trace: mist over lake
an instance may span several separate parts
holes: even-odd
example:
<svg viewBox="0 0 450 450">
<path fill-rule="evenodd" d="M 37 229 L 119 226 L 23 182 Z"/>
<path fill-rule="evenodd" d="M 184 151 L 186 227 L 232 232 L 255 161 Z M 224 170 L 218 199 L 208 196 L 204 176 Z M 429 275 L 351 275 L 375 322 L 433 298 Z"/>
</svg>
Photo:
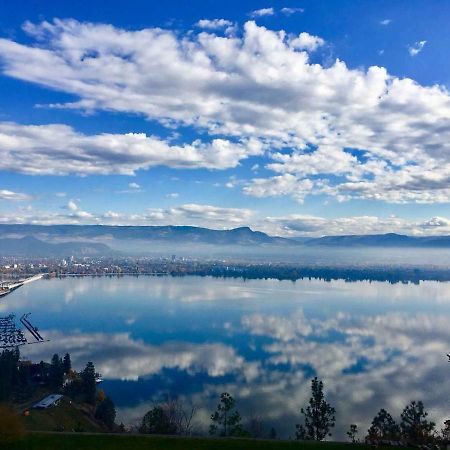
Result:
<svg viewBox="0 0 450 450">
<path fill-rule="evenodd" d="M 204 431 L 221 392 L 228 391 L 236 398 L 238 407 L 244 417 L 260 416 L 267 427 L 275 427 L 280 437 L 293 436 L 301 407 L 305 405 L 309 397 L 310 379 L 316 374 L 323 379 L 327 396 L 338 412 L 335 438 L 343 438 L 349 423 L 357 423 L 363 433 L 379 408 L 385 408 L 397 416 L 410 400 L 423 400 L 432 418 L 439 422 L 445 418 L 450 386 L 449 367 L 446 356 L 450 343 L 450 283 L 390 284 L 382 282 L 357 282 L 306 280 L 296 281 L 217 279 L 206 277 L 140 277 L 70 278 L 43 280 L 27 285 L 5 297 L 0 304 L 1 314 L 31 312 L 40 332 L 51 341 L 43 345 L 29 345 L 21 349 L 23 357 L 36 361 L 48 359 L 53 353 L 70 352 L 75 369 L 80 369 L 88 361 L 93 361 L 104 379 L 102 386 L 118 407 L 118 421 L 135 425 L 154 404 L 169 395 L 198 406 L 197 426 Z"/>
</svg>

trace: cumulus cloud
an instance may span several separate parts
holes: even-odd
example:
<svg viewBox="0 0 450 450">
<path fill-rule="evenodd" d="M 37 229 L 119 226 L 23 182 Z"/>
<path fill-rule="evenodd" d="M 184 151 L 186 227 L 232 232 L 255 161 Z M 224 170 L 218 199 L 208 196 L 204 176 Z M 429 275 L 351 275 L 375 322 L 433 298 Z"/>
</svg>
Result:
<svg viewBox="0 0 450 450">
<path fill-rule="evenodd" d="M 299 203 L 303 203 L 305 197 L 312 192 L 314 186 L 314 182 L 308 179 L 299 179 L 295 176 L 288 173 L 270 178 L 255 178 L 251 183 L 244 187 L 244 193 L 256 197 L 263 197 L 282 196 L 289 195 L 295 198 Z"/>
<path fill-rule="evenodd" d="M 273 7 L 269 7 L 267 8 L 263 8 L 256 10 L 252 11 L 250 14 L 251 17 L 255 17 L 271 16 L 275 14 L 274 8 Z"/>
<path fill-rule="evenodd" d="M 118 333 L 114 334 L 100 333 L 83 334 L 79 333 L 62 333 L 50 330 L 45 332 L 47 337 L 50 341 L 49 346 L 52 347 L 52 341 L 56 352 L 62 349 L 70 353 L 74 367 L 81 370 L 86 361 L 95 361 L 96 368 L 100 371 L 105 378 L 114 379 L 136 380 L 140 377 L 154 375 L 162 372 L 162 370 L 168 368 L 184 370 L 191 374 L 203 372 L 212 377 L 219 377 L 236 371 L 244 360 L 237 355 L 233 348 L 220 343 L 193 344 L 184 342 L 170 342 L 157 346 L 150 345 L 140 340 L 135 340 L 127 333 Z M 40 349 L 27 350 L 27 356 L 35 357 L 40 354 Z"/>
<path fill-rule="evenodd" d="M 436 216 L 422 223 L 421 226 L 422 228 L 427 230 L 430 229 L 440 229 L 450 234 L 450 219 Z"/>
<path fill-rule="evenodd" d="M 71 127 L 64 125 L 23 125 L 3 121 L 0 125 L 0 170 L 36 175 L 54 175 L 77 174 L 81 175 L 102 174 L 116 174 L 133 175 L 135 171 L 161 165 L 177 168 L 196 168 L 223 169 L 237 166 L 242 159 L 262 153 L 262 144 L 252 139 L 236 143 L 222 139 L 214 139 L 207 144 L 197 140 L 192 143 L 180 146 L 172 145 L 165 141 L 153 136 L 148 136 L 142 133 L 85 135 L 77 132 Z"/>
<path fill-rule="evenodd" d="M 289 41 L 291 47 L 295 49 L 303 50 L 307 50 L 311 52 L 316 50 L 320 46 L 324 45 L 325 41 L 321 38 L 317 36 L 311 35 L 305 32 L 301 32 L 297 37 L 293 38 Z"/>
<path fill-rule="evenodd" d="M 72 20 L 57 20 L 38 24 L 27 23 L 24 28 L 36 43 L 27 45 L 0 38 L 0 58 L 4 74 L 74 95 L 78 101 L 51 106 L 89 111 L 101 110 L 136 113 L 169 127 L 182 124 L 221 137 L 209 143 L 196 142 L 176 147 L 155 137 L 138 134 L 85 136 L 71 129 L 54 128 L 39 131 L 38 140 L 30 129 L 0 137 L 0 146 L 8 157 L 0 165 L 5 170 L 40 173 L 39 160 L 49 167 L 45 173 L 79 173 L 84 166 L 89 173 L 130 173 L 160 164 L 177 167 L 231 168 L 250 155 L 260 155 L 262 144 L 269 158 L 274 157 L 267 167 L 275 172 L 272 177 L 256 180 L 244 189 L 251 195 L 289 195 L 302 201 L 305 195 L 320 194 L 335 196 L 338 200 L 367 199 L 397 203 L 416 202 L 450 202 L 450 95 L 444 87 L 420 85 L 411 79 L 391 76 L 384 67 L 373 66 L 365 70 L 348 68 L 342 60 L 326 65 L 310 62 L 309 54 L 323 44 L 322 38 L 303 33 L 296 37 L 284 31 L 273 31 L 249 21 L 244 26 L 242 36 L 220 36 L 211 31 L 181 35 L 172 31 L 154 28 L 132 31 Z M 28 149 L 22 153 L 23 140 L 40 142 L 39 158 L 27 159 Z M 52 152 L 54 135 L 63 135 L 68 143 Z M 70 164 L 47 164 L 55 155 L 64 154 Z M 337 163 L 339 176 L 328 172 L 327 158 Z M 419 41 L 411 50 L 413 56 L 424 47 L 425 41 Z M 303 189 L 308 182 L 314 187 Z M 266 8 L 271 15 L 274 8 Z"/>
<path fill-rule="evenodd" d="M 66 207 L 69 211 L 68 218 L 74 219 L 75 221 L 82 220 L 92 220 L 94 219 L 94 215 L 86 211 L 81 210 L 77 204 L 74 200 L 69 200 Z"/>
<path fill-rule="evenodd" d="M 381 23 L 379 24 L 385 26 L 389 25 L 392 21 L 391 19 L 385 19 L 383 20 L 382 20 L 378 23 Z"/>
<path fill-rule="evenodd" d="M 196 24 L 197 27 L 208 30 L 216 30 L 223 29 L 230 30 L 234 28 L 234 24 L 230 21 L 225 19 L 200 19 Z"/>
<path fill-rule="evenodd" d="M 33 196 L 27 195 L 29 194 L 20 193 L 8 190 L 2 189 L 0 189 L 0 200 L 16 201 L 20 201 L 31 200 Z"/>
<path fill-rule="evenodd" d="M 72 200 L 70 200 L 67 205 L 67 207 L 70 211 L 74 212 L 72 211 L 77 211 L 78 209 L 78 207 L 76 203 Z"/>
<path fill-rule="evenodd" d="M 428 42 L 425 40 L 421 40 L 423 41 L 419 41 L 408 47 L 409 54 L 413 57 L 420 53 L 423 49 L 425 45 Z"/>
</svg>

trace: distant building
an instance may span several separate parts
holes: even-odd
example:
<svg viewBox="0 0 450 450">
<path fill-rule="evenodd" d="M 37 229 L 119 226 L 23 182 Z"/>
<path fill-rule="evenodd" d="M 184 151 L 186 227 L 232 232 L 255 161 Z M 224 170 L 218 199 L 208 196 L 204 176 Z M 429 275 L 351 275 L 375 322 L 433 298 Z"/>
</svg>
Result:
<svg viewBox="0 0 450 450">
<path fill-rule="evenodd" d="M 46 397 L 32 407 L 34 409 L 45 409 L 49 408 L 53 406 L 57 406 L 61 400 L 63 396 L 58 394 L 53 394 Z"/>
</svg>

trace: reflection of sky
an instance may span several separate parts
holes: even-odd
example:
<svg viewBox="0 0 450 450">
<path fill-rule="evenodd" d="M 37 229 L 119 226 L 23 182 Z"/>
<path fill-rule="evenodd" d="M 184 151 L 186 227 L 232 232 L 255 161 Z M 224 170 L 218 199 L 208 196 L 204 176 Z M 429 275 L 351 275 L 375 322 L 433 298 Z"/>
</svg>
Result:
<svg viewBox="0 0 450 450">
<path fill-rule="evenodd" d="M 445 419 L 447 401 L 450 391 L 449 367 L 445 357 L 450 345 L 450 283 L 394 284 L 369 282 L 349 283 L 342 282 L 254 280 L 250 281 L 189 277 L 125 277 L 120 279 L 94 278 L 43 280 L 25 286 L 6 297 L 0 305 L 0 312 L 32 312 L 32 317 L 50 343 L 25 347 L 22 353 L 36 360 L 50 358 L 53 352 L 70 352 L 77 369 L 91 359 L 106 378 L 104 387 L 119 407 L 120 418 L 129 423 L 139 419 L 155 400 L 169 393 L 200 406 L 199 418 L 208 418 L 220 392 L 227 390 L 237 398 L 242 412 L 245 416 L 259 415 L 282 436 L 292 435 L 300 408 L 308 398 L 309 380 L 316 373 L 323 379 L 330 399 L 336 407 L 339 426 L 335 435 L 341 438 L 350 423 L 358 423 L 363 430 L 379 408 L 384 407 L 398 415 L 405 404 L 413 399 L 423 399 L 435 420 Z"/>
</svg>

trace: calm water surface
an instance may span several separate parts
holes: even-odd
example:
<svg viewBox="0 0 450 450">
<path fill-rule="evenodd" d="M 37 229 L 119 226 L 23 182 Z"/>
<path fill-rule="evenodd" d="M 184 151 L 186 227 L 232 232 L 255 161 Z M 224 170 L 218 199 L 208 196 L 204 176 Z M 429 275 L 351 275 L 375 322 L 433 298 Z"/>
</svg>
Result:
<svg viewBox="0 0 450 450">
<path fill-rule="evenodd" d="M 450 283 L 425 282 L 419 285 L 359 282 L 355 283 L 311 281 L 239 280 L 192 277 L 125 277 L 121 278 L 74 278 L 42 280 L 25 286 L 0 301 L 0 314 L 32 312 L 32 318 L 50 343 L 23 347 L 22 354 L 34 360 L 49 359 L 53 353 L 70 352 L 75 368 L 81 369 L 87 361 L 93 361 L 105 379 L 103 387 L 116 403 L 120 420 L 128 424 L 136 424 L 153 403 L 168 394 L 179 397 L 187 404 L 195 404 L 199 410 L 196 419 L 199 428 L 206 427 L 220 392 L 229 391 L 236 399 L 243 417 L 259 416 L 268 427 L 275 426 L 279 436 L 286 437 L 294 434 L 300 408 L 309 398 L 310 378 L 316 374 L 323 379 L 330 402 L 336 407 L 338 423 L 334 436 L 342 439 L 350 423 L 357 423 L 363 431 L 380 407 L 385 407 L 397 416 L 407 402 L 414 399 L 423 400 L 433 419 L 439 421 L 450 416 L 450 366 L 445 355 L 450 351 Z"/>
</svg>

